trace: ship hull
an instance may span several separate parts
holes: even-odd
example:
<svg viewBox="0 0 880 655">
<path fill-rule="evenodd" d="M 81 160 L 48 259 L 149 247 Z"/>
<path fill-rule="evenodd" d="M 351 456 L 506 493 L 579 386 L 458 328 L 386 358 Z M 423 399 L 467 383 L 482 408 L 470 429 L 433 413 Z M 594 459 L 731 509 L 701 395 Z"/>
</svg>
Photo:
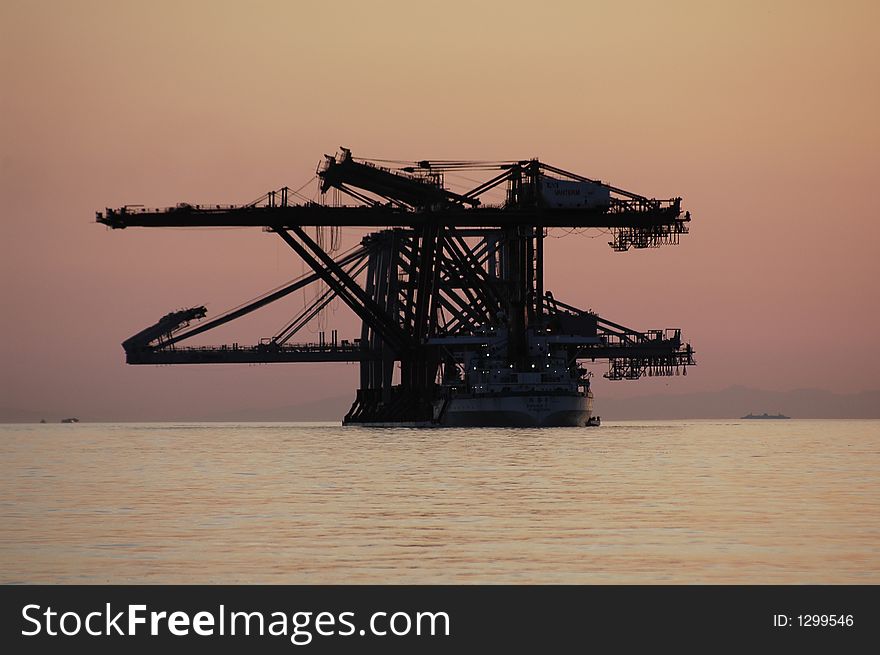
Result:
<svg viewBox="0 0 880 655">
<path fill-rule="evenodd" d="M 458 398 L 451 399 L 440 416 L 439 425 L 451 427 L 584 427 L 591 417 L 591 399 L 582 395 L 530 395 L 528 396 L 501 396 Z"/>
</svg>

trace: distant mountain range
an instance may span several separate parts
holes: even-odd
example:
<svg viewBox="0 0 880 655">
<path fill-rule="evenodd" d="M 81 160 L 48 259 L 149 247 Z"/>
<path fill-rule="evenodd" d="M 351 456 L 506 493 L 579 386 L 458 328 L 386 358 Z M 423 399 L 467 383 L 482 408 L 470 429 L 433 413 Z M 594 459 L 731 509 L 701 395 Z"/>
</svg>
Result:
<svg viewBox="0 0 880 655">
<path fill-rule="evenodd" d="M 718 391 L 681 394 L 638 396 L 624 399 L 612 398 L 598 398 L 595 403 L 594 412 L 607 420 L 620 419 L 736 418 L 749 414 L 780 413 L 795 419 L 824 418 L 880 418 L 880 389 L 851 394 L 838 394 L 818 389 L 799 389 L 788 391 L 770 391 L 738 386 L 734 386 Z"/>
<path fill-rule="evenodd" d="M 63 418 L 76 416 L 83 422 L 140 422 L 163 421 L 229 421 L 256 422 L 261 421 L 272 422 L 295 421 L 340 421 L 351 406 L 353 395 L 353 391 L 351 396 L 339 396 L 301 405 L 264 408 L 246 408 L 235 410 L 225 410 L 206 414 L 173 412 L 163 416 L 159 411 L 149 415 L 118 416 L 116 412 L 112 414 L 90 413 L 60 413 L 56 411 L 37 411 L 0 407 L 0 423 L 39 423 L 43 418 L 49 423 L 59 423 Z"/>
<path fill-rule="evenodd" d="M 817 389 L 802 389 L 780 392 L 734 386 L 719 391 L 679 394 L 638 396 L 627 398 L 597 398 L 594 412 L 606 420 L 647 419 L 737 418 L 747 414 L 782 413 L 795 419 L 822 418 L 880 418 L 880 389 L 851 394 L 839 394 Z M 228 410 L 207 415 L 167 416 L 164 420 L 187 421 L 340 421 L 351 405 L 353 394 L 292 406 Z M 55 423 L 68 416 L 77 416 L 85 422 L 94 421 L 121 420 L 116 417 L 67 414 L 49 411 L 42 412 L 0 408 L 0 422 L 9 423 L 18 422 L 35 423 L 43 419 Z M 130 417 L 134 420 L 163 420 L 161 416 L 149 417 Z"/>
</svg>

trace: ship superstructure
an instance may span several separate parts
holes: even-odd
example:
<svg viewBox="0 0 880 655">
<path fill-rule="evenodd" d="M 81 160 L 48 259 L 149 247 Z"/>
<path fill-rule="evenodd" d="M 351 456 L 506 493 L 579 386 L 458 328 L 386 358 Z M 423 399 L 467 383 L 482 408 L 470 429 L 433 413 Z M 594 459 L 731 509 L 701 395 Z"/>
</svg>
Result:
<svg viewBox="0 0 880 655">
<path fill-rule="evenodd" d="M 694 363 L 692 350 L 677 329 L 636 331 L 558 300 L 543 287 L 544 243 L 548 229 L 608 229 L 611 247 L 617 251 L 674 244 L 688 231 L 689 214 L 681 210 L 681 199 L 654 200 L 534 160 L 499 162 L 436 161 L 396 162 L 394 167 L 356 158 L 345 147 L 335 156 L 325 156 L 317 172 L 322 201 L 295 202 L 297 194 L 286 187 L 249 204 L 232 206 L 182 204 L 161 210 L 126 207 L 98 212 L 97 221 L 114 228 L 252 226 L 277 234 L 308 266 L 311 272 L 210 321 L 203 306 L 171 313 L 122 343 L 129 364 L 269 363 L 274 362 L 359 362 L 360 386 L 344 422 L 375 425 L 586 425 L 592 413 L 590 374 L 583 364 L 607 359 L 606 379 L 636 379 L 644 375 L 676 375 Z M 311 300 L 278 332 L 254 345 L 185 346 L 181 342 L 257 310 L 310 285 L 318 289 Z M 359 335 L 340 340 L 336 330 L 316 343 L 294 342 L 293 337 L 337 298 L 357 314 L 363 324 Z M 372 229 L 356 247 L 340 256 L 327 247 L 323 229 L 343 226 Z M 453 192 L 444 184 L 444 175 L 488 173 L 488 180 L 465 192 Z M 482 202 L 485 193 L 504 189 L 504 200 L 493 205 Z M 324 201 L 327 192 L 346 194 L 355 204 Z"/>
</svg>

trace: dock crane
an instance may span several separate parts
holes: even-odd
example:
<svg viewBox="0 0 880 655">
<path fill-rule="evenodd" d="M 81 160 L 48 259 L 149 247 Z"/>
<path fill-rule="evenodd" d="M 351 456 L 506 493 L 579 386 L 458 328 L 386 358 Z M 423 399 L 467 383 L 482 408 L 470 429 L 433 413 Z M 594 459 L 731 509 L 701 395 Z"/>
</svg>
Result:
<svg viewBox="0 0 880 655">
<path fill-rule="evenodd" d="M 349 196 L 354 204 L 342 205 L 306 200 L 294 203 L 289 187 L 267 193 L 253 203 L 230 206 L 180 204 L 163 210 L 127 206 L 96 213 L 97 222 L 113 228 L 254 226 L 275 234 L 308 265 L 309 273 L 236 309 L 208 320 L 204 306 L 171 313 L 123 342 L 127 364 L 265 363 L 278 362 L 357 362 L 360 366 L 360 387 L 344 422 L 377 425 L 581 425 L 590 416 L 583 399 L 592 399 L 584 361 L 608 360 L 607 379 L 616 380 L 684 373 L 694 362 L 692 346 L 683 342 L 679 329 L 637 331 L 558 300 L 544 288 L 544 241 L 549 228 L 605 228 L 615 252 L 676 244 L 688 230 L 690 214 L 681 210 L 681 198 L 651 199 L 532 159 L 516 161 L 421 160 L 390 167 L 379 161 L 355 158 L 348 148 L 325 156 L 317 171 L 322 199 L 329 190 Z M 279 333 L 254 345 L 185 346 L 184 341 L 259 309 L 310 285 L 316 285 L 318 293 Z M 330 340 L 299 344 L 291 339 L 336 298 L 345 303 L 363 322 L 359 337 L 340 341 L 334 329 Z M 329 227 L 373 228 L 351 251 L 334 256 L 306 229 Z M 452 192 L 444 183 L 445 174 L 484 171 L 490 177 L 465 193 Z M 495 205 L 483 201 L 492 189 L 505 189 L 505 200 Z M 579 405 L 564 404 L 577 395 Z"/>
</svg>

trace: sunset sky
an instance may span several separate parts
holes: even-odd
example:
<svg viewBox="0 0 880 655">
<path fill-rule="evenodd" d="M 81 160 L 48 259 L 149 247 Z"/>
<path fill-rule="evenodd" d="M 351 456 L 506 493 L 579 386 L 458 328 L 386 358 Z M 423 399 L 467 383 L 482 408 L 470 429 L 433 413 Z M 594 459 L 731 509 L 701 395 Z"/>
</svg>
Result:
<svg viewBox="0 0 880 655">
<path fill-rule="evenodd" d="M 547 241 L 546 285 L 556 297 L 637 329 L 682 327 L 699 363 L 686 377 L 594 384 L 596 398 L 712 390 L 739 384 L 775 390 L 814 387 L 845 393 L 878 388 L 880 364 L 880 220 L 876 179 L 880 170 L 880 2 L 507 2 L 3 2 L 0 8 L 0 140 L 2 223 L 0 238 L 0 407 L 85 417 L 162 419 L 244 408 L 279 407 L 350 393 L 356 388 L 356 365 L 126 367 L 120 342 L 174 308 L 203 304 L 215 315 L 299 274 L 303 266 L 278 238 L 255 229 L 210 230 L 132 229 L 112 231 L 94 223 L 94 211 L 126 204 L 241 203 L 285 185 L 297 188 L 312 177 L 320 157 L 345 144 L 357 156 L 398 159 L 516 159 L 532 157 L 653 197 L 681 196 L 693 217 L 690 234 L 676 247 L 614 254 L 597 232 Z M 274 333 L 304 302 L 300 294 L 273 312 L 216 332 L 209 341 L 251 343 Z M 343 306 L 328 318 L 344 338 L 358 336 Z"/>
</svg>

